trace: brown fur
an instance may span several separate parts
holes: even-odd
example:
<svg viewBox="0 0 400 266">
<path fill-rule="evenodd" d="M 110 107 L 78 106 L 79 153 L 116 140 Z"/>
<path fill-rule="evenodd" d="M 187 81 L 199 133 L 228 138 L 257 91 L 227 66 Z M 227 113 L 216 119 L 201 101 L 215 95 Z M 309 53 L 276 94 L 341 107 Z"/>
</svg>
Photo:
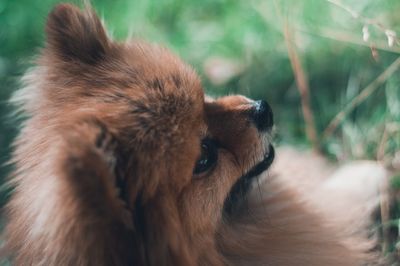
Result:
<svg viewBox="0 0 400 266">
<path fill-rule="evenodd" d="M 222 215 L 224 202 L 233 184 L 268 152 L 268 138 L 259 132 L 247 117 L 252 102 L 243 96 L 229 96 L 217 100 L 205 99 L 200 81 L 194 71 L 166 49 L 139 41 L 119 43 L 109 39 L 98 17 L 90 10 L 81 11 L 72 5 L 64 4 L 56 7 L 49 16 L 46 27 L 47 41 L 35 68 L 28 73 L 25 79 L 27 86 L 15 97 L 29 116 L 17 140 L 13 161 L 17 169 L 11 181 L 16 188 L 7 208 L 9 221 L 5 231 L 7 253 L 15 265 L 292 265 L 361 265 L 369 258 L 354 245 L 348 245 L 344 239 L 320 217 L 299 200 L 295 193 L 273 178 L 265 178 L 261 195 L 256 188 L 249 196 L 247 205 L 232 216 Z M 217 140 L 220 146 L 218 161 L 213 169 L 201 175 L 194 175 L 193 170 L 200 153 L 200 142 L 205 137 Z"/>
</svg>

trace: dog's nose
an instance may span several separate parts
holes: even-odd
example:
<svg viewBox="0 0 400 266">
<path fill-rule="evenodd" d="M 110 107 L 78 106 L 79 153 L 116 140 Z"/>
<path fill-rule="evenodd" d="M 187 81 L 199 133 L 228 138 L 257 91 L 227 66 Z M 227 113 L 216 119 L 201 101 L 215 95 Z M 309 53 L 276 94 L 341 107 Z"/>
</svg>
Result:
<svg viewBox="0 0 400 266">
<path fill-rule="evenodd" d="M 265 131 L 271 129 L 273 125 L 273 115 L 272 110 L 268 103 L 267 102 L 263 100 L 259 100 L 254 102 L 250 112 L 250 116 L 252 120 L 256 126 L 259 131 Z"/>
</svg>

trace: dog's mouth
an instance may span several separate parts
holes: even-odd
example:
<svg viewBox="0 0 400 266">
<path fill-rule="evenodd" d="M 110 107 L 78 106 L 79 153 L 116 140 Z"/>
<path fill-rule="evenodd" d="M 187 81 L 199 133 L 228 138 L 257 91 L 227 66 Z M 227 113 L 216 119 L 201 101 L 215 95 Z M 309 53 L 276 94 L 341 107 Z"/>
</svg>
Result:
<svg viewBox="0 0 400 266">
<path fill-rule="evenodd" d="M 240 177 L 232 187 L 224 203 L 223 211 L 228 215 L 232 215 L 234 213 L 241 207 L 242 203 L 246 197 L 246 195 L 251 187 L 251 185 L 256 178 L 263 172 L 269 168 L 273 161 L 275 156 L 275 152 L 273 146 L 269 144 L 268 152 L 261 161 L 252 167 L 251 167 L 249 171 Z"/>
</svg>

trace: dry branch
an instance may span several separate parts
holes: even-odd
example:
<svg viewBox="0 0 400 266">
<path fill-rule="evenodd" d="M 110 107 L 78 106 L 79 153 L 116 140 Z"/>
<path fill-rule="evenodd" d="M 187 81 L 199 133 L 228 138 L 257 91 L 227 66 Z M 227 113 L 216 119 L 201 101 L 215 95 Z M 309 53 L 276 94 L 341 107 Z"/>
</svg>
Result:
<svg viewBox="0 0 400 266">
<path fill-rule="evenodd" d="M 346 107 L 333 118 L 326 128 L 323 133 L 322 140 L 326 139 L 332 134 L 345 118 L 348 114 L 368 97 L 392 75 L 400 66 L 400 57 L 398 57 L 393 63 L 372 82 L 366 87 L 354 98 L 350 102 Z"/>
</svg>

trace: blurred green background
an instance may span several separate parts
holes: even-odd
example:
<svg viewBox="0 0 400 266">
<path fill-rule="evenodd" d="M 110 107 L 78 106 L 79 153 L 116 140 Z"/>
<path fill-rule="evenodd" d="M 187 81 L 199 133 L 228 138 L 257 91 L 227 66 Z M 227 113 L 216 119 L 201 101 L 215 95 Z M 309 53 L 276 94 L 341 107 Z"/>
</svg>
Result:
<svg viewBox="0 0 400 266">
<path fill-rule="evenodd" d="M 168 46 L 196 68 L 202 77 L 206 91 L 215 96 L 233 93 L 244 94 L 252 98 L 268 100 L 274 110 L 277 127 L 276 139 L 278 143 L 317 149 L 334 160 L 367 159 L 379 160 L 395 172 L 400 170 L 400 73 L 399 69 L 400 46 L 396 34 L 400 34 L 400 0 L 394 0 L 244 0 L 240 1 L 224 0 L 136 0 L 93 0 L 92 4 L 107 25 L 110 35 L 119 40 L 129 37 L 142 38 Z M 18 129 L 18 121 L 11 117 L 12 107 L 6 102 L 19 85 L 19 80 L 26 69 L 32 66 L 32 61 L 44 42 L 44 26 L 47 14 L 58 1 L 52 0 L 0 0 L 0 162 L 3 166 L 10 154 L 10 145 Z M 315 127 L 304 122 L 301 99 L 294 73 L 306 78 L 306 87 L 309 91 L 310 99 L 309 108 L 314 117 Z M 326 129 L 334 117 L 346 109 L 338 124 L 327 134 Z M 316 135 L 313 142 L 307 136 L 305 128 L 315 128 Z M 11 168 L 5 165 L 0 168 L 0 183 Z M 4 202 L 5 193 L 0 193 L 0 202 Z M 296 64 L 296 72 L 292 67 L 292 62 Z M 71 1 L 81 6 L 81 1 Z"/>
<path fill-rule="evenodd" d="M 400 131 L 400 72 L 395 65 L 391 75 L 387 75 L 345 115 L 334 131 L 323 138 L 324 131 L 335 116 L 347 107 L 352 100 L 365 93 L 364 89 L 388 68 L 400 55 L 400 47 L 395 33 L 400 31 L 400 0 L 349 0 L 340 2 L 335 0 L 304 0 L 300 1 L 268 0 L 237 1 L 217 0 L 192 1 L 186 0 L 155 0 L 139 1 L 117 0 L 113 1 L 97 0 L 91 3 L 106 23 L 109 32 L 115 39 L 142 38 L 168 46 L 196 68 L 202 77 L 207 93 L 216 96 L 231 93 L 245 94 L 253 98 L 268 100 L 273 107 L 277 124 L 276 142 L 309 147 L 311 143 L 305 132 L 306 124 L 303 119 L 301 99 L 288 51 L 288 43 L 300 63 L 308 81 L 310 98 L 310 108 L 314 116 L 315 127 L 320 151 L 336 160 L 361 159 L 377 159 L 396 169 L 399 163 Z M 35 1 L 27 0 L 0 0 L 0 164 L 6 162 L 9 157 L 10 144 L 18 129 L 18 123 L 10 116 L 12 108 L 7 102 L 10 96 L 18 88 L 20 77 L 31 64 L 44 41 L 44 26 L 47 14 L 58 1 L 50 0 Z M 10 168 L 6 166 L 2 166 L 0 174 L 2 180 Z M 285 38 L 285 29 L 289 30 Z M 80 1 L 74 2 L 82 6 Z"/>
</svg>

